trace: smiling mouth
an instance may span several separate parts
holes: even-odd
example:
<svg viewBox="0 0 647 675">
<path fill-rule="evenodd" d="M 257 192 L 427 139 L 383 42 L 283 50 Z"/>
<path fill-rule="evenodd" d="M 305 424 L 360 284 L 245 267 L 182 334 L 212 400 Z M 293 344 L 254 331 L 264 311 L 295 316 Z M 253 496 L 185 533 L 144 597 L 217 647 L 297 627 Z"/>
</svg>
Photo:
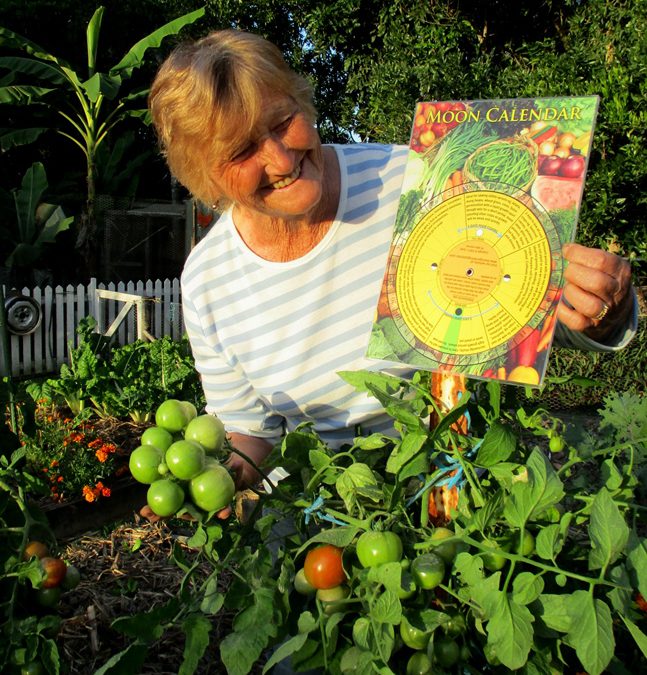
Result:
<svg viewBox="0 0 647 675">
<path fill-rule="evenodd" d="M 301 172 L 301 167 L 302 166 L 298 165 L 291 174 L 285 178 L 281 180 L 271 184 L 272 188 L 277 189 L 285 188 L 291 184 L 298 179 Z"/>
</svg>

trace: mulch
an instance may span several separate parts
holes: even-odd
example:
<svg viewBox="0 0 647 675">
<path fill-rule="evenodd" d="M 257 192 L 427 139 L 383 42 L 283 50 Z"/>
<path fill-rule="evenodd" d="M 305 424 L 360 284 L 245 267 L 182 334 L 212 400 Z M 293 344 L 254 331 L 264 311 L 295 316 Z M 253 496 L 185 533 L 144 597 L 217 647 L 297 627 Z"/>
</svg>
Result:
<svg viewBox="0 0 647 675">
<path fill-rule="evenodd" d="M 112 621 L 161 606 L 178 594 L 184 573 L 171 559 L 172 548 L 179 544 L 188 556 L 192 554 L 186 545 L 186 534 L 179 534 L 164 522 L 151 523 L 134 514 L 133 522 L 117 525 L 109 532 L 91 531 L 75 538 L 59 542 L 61 556 L 81 570 L 82 581 L 76 589 L 64 594 L 59 609 L 64 622 L 56 640 L 61 660 L 62 672 L 83 675 L 93 673 L 113 656 L 128 646 L 130 640 L 111 627 Z M 150 646 L 143 673 L 177 674 L 182 660 L 185 639 L 181 631 L 172 629 L 166 632 L 159 641 Z M 232 617 L 222 610 L 212 621 L 213 626 L 208 649 L 196 673 L 226 673 L 218 654 L 218 643 L 226 633 Z M 199 571 L 207 575 L 210 570 L 205 568 Z"/>
</svg>

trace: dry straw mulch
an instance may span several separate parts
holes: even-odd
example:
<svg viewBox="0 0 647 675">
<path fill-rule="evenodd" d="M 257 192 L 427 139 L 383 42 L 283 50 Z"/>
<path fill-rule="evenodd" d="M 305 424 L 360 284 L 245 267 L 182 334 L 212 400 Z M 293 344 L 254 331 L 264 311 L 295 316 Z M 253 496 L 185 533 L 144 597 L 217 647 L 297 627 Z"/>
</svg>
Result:
<svg viewBox="0 0 647 675">
<path fill-rule="evenodd" d="M 68 562 L 78 566 L 83 578 L 76 590 L 64 594 L 60 608 L 64 623 L 57 639 L 63 672 L 83 675 L 93 673 L 107 661 L 129 644 L 129 639 L 111 628 L 111 624 L 115 619 L 145 611 L 165 603 L 177 594 L 184 574 L 170 558 L 172 547 L 179 541 L 181 545 L 186 537 L 175 532 L 165 523 L 151 523 L 136 516 L 133 522 L 117 526 L 110 533 L 88 532 L 76 538 L 61 542 L 61 552 Z M 166 633 L 157 643 L 150 646 L 143 673 L 174 674 L 178 672 L 184 646 L 184 635 L 177 629 Z M 197 673 L 226 673 L 219 660 L 218 644 L 232 618 L 222 611 L 214 620 L 208 652 L 203 659 Z"/>
</svg>

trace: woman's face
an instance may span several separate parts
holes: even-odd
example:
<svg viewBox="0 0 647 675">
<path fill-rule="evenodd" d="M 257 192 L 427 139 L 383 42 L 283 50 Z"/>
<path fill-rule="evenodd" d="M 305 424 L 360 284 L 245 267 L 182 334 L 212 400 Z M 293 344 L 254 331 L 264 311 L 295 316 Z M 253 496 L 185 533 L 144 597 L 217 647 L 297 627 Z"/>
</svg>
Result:
<svg viewBox="0 0 647 675">
<path fill-rule="evenodd" d="M 267 96 L 263 112 L 252 134 L 242 144 L 229 148 L 228 156 L 219 161 L 212 173 L 212 178 L 219 193 L 233 202 L 238 210 L 250 211 L 285 220 L 300 218 L 309 214 L 320 201 L 323 191 L 323 171 L 324 163 L 320 139 L 312 124 L 292 98 L 281 95 Z"/>
</svg>

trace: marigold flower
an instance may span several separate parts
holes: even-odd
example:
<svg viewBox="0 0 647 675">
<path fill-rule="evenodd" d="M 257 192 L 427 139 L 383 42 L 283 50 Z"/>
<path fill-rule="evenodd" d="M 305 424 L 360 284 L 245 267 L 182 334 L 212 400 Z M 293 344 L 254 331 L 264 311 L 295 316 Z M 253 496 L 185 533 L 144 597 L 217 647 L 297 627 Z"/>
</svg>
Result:
<svg viewBox="0 0 647 675">
<path fill-rule="evenodd" d="M 95 455 L 97 459 L 100 463 L 104 463 L 107 459 L 109 455 L 102 449 L 100 449 L 95 452 Z"/>
<path fill-rule="evenodd" d="M 94 490 L 90 487 L 86 485 L 85 487 L 84 485 L 82 492 L 84 497 L 86 501 L 91 502 L 90 503 L 95 501 L 96 497 Z"/>
<path fill-rule="evenodd" d="M 110 497 L 111 496 L 111 492 L 110 488 L 104 487 L 101 491 L 102 496 L 106 497 Z"/>
</svg>

